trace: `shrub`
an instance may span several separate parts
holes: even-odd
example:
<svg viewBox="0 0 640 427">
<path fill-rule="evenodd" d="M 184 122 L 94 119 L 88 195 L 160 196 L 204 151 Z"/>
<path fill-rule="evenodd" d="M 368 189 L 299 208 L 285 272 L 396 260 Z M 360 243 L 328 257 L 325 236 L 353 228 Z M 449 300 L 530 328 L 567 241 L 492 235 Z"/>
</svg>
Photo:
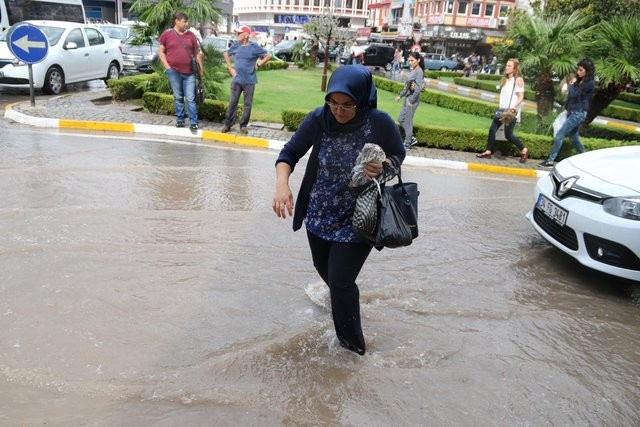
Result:
<svg viewBox="0 0 640 427">
<path fill-rule="evenodd" d="M 632 103 L 640 105 L 640 94 L 635 94 L 627 92 L 622 92 L 618 97 L 618 99 Z"/>
<path fill-rule="evenodd" d="M 454 82 L 459 85 L 465 86 L 496 93 L 500 93 L 500 89 L 496 88 L 498 83 L 492 80 L 481 80 L 462 78 L 454 78 Z M 536 99 L 535 92 L 529 89 L 525 89 L 525 93 L 524 97 L 528 100 L 535 101 Z"/>
<path fill-rule="evenodd" d="M 174 113 L 173 95 L 153 92 L 146 92 L 142 97 L 144 108 L 152 113 L 169 115 Z M 204 103 L 198 106 L 198 117 L 204 119 L 212 121 L 220 122 L 224 119 L 228 105 L 228 103 L 223 101 L 217 100 L 205 99 Z"/>
<path fill-rule="evenodd" d="M 110 79 L 107 81 L 107 85 L 111 92 L 114 101 L 125 101 L 131 99 L 137 99 L 141 98 L 144 92 L 144 88 L 149 82 L 159 79 L 158 75 L 154 74 L 142 74 L 138 75 L 127 76 L 117 80 Z"/>
</svg>

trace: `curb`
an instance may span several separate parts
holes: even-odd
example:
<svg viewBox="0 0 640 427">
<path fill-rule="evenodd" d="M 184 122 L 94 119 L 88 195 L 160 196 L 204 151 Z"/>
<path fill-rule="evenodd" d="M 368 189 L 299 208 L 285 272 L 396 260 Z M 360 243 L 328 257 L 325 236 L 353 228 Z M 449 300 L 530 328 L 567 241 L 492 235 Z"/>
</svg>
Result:
<svg viewBox="0 0 640 427">
<path fill-rule="evenodd" d="M 19 123 L 36 127 L 67 129 L 108 131 L 128 133 L 139 133 L 197 139 L 204 142 L 212 141 L 280 151 L 287 141 L 276 140 L 205 130 L 199 130 L 194 134 L 188 129 L 180 129 L 168 126 L 118 122 L 89 121 L 45 118 L 30 116 L 13 109 L 16 103 L 5 106 L 5 117 Z M 547 175 L 548 171 L 490 165 L 412 156 L 408 154 L 403 164 L 414 166 L 424 166 L 460 170 L 464 170 L 536 178 Z"/>
</svg>

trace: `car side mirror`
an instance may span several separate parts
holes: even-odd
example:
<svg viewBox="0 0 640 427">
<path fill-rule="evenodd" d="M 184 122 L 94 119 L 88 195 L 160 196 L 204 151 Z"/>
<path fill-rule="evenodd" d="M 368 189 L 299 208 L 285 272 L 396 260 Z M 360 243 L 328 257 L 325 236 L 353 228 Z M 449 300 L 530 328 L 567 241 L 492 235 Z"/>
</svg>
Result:
<svg viewBox="0 0 640 427">
<path fill-rule="evenodd" d="M 74 42 L 67 42 L 64 47 L 67 50 L 73 50 L 78 48 L 77 44 Z"/>
</svg>

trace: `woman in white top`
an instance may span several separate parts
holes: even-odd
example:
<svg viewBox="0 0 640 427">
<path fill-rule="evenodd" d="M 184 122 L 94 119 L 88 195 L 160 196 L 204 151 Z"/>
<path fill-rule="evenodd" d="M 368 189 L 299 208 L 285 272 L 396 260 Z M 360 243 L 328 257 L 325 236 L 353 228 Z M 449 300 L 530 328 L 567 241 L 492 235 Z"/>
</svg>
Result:
<svg viewBox="0 0 640 427">
<path fill-rule="evenodd" d="M 528 150 L 517 137 L 513 133 L 516 121 L 519 121 L 524 97 L 524 82 L 519 69 L 519 63 L 518 59 L 512 58 L 507 61 L 505 69 L 505 74 L 500 84 L 501 88 L 499 106 L 500 109 L 515 109 L 517 112 L 517 119 L 505 126 L 505 138 L 521 150 L 520 163 L 526 162 L 529 154 Z M 496 131 L 502 124 L 499 117 L 494 115 L 489 131 L 486 150 L 475 157 L 491 159 L 495 142 Z"/>
</svg>

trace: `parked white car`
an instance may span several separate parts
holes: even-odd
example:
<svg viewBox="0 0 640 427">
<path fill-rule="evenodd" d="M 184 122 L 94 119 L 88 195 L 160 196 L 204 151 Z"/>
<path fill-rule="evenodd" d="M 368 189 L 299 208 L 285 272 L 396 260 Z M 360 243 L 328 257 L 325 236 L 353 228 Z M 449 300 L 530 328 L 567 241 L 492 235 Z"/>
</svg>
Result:
<svg viewBox="0 0 640 427">
<path fill-rule="evenodd" d="M 49 50 L 46 58 L 42 61 L 33 65 L 33 78 L 34 88 L 39 89 L 48 94 L 58 94 L 65 89 L 66 84 L 101 79 L 119 79 L 123 65 L 119 42 L 103 34 L 96 26 L 70 22 L 54 21 L 26 21 L 38 27 L 47 37 L 49 44 Z M 7 32 L 3 32 L 0 36 L 0 87 L 23 88 L 29 88 L 28 65 L 16 59 L 7 46 Z"/>
<path fill-rule="evenodd" d="M 586 266 L 608 274 L 640 282 L 640 145 L 597 150 L 573 156 L 558 163 L 550 174 L 539 179 L 535 191 L 536 202 L 527 217 L 537 232 L 548 241 Z"/>
</svg>

